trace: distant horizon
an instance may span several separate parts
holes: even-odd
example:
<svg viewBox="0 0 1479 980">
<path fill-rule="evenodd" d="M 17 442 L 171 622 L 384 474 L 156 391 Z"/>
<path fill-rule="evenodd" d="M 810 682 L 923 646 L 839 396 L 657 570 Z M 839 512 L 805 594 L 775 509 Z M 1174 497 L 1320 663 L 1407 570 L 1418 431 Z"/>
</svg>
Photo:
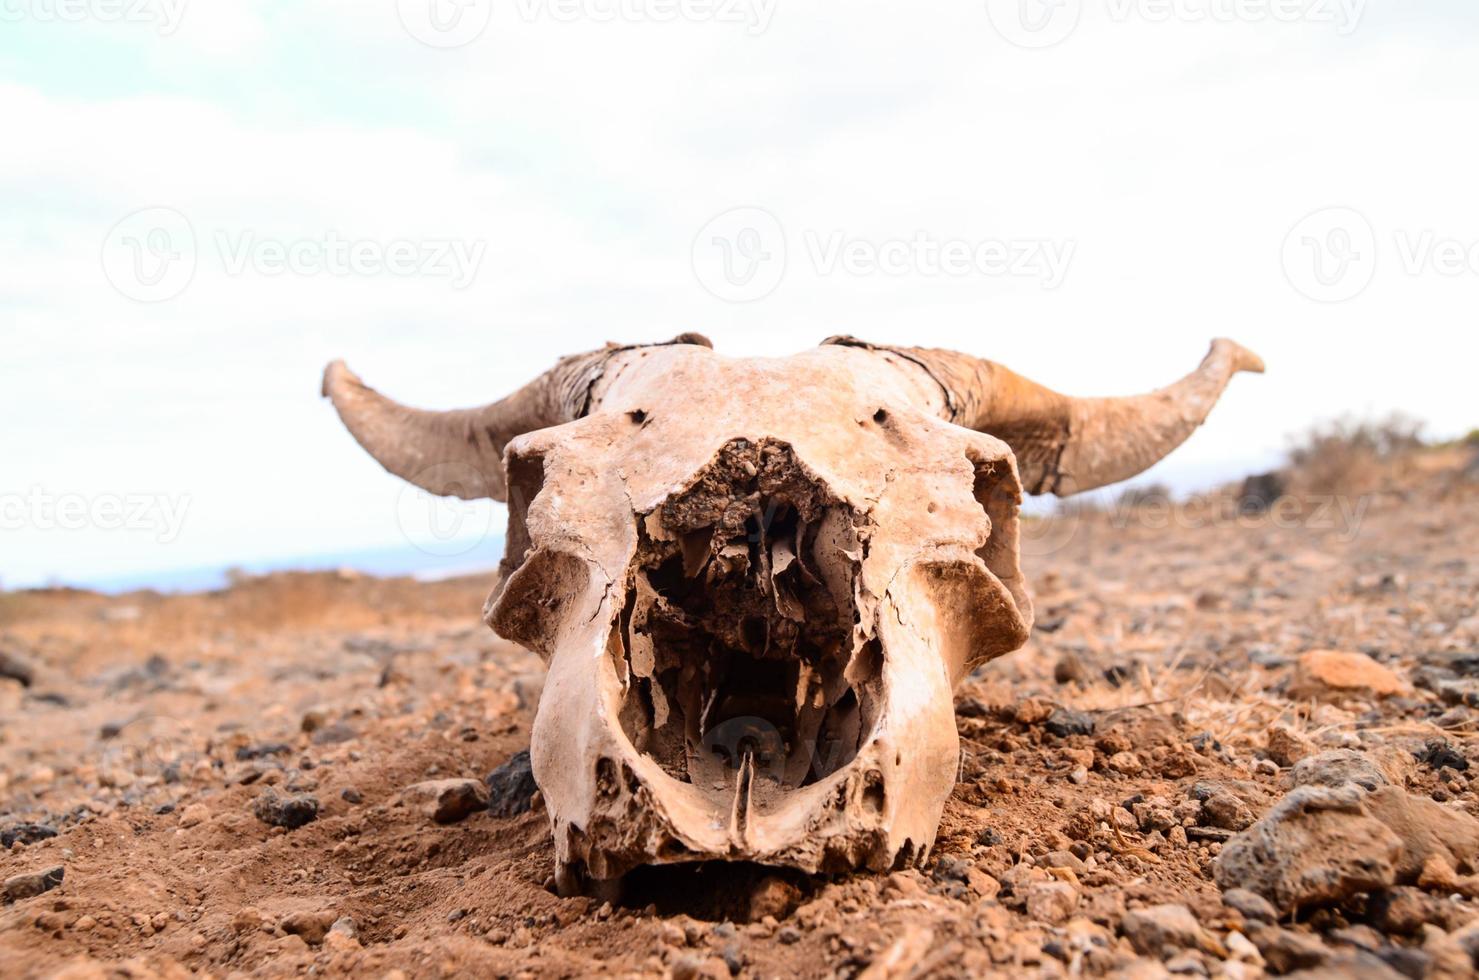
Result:
<svg viewBox="0 0 1479 980">
<path fill-rule="evenodd" d="M 47 588 L 74 588 L 114 595 L 138 591 L 173 593 L 211 591 L 226 587 L 233 572 L 260 575 L 300 571 L 319 572 L 347 569 L 378 577 L 410 576 L 427 581 L 495 570 L 503 556 L 505 517 L 501 506 L 496 507 L 497 520 L 486 533 L 473 537 L 414 541 L 410 539 L 309 553 L 250 556 L 242 559 L 199 562 L 114 573 L 101 572 L 26 578 L 13 581 L 0 576 L 0 592 Z M 1283 456 L 1270 454 L 1236 463 L 1177 464 L 1173 457 L 1133 479 L 1066 500 L 1082 499 L 1105 500 L 1135 486 L 1164 485 L 1177 497 L 1213 490 L 1253 474 L 1275 468 L 1284 461 Z M 1052 513 L 1062 501 L 1058 497 L 1026 497 L 1022 512 L 1040 516 Z"/>
<path fill-rule="evenodd" d="M 1133 4 L 1042 3 L 1031 28 L 997 4 L 788 3 L 747 24 L 632 7 L 617 18 L 483 3 L 476 33 L 442 32 L 403 15 L 407 4 L 192 4 L 153 24 L 105 17 L 99 3 L 57 17 L 52 5 L 19 4 L 0 32 L 0 129 L 13 135 L 0 159 L 0 334 L 0 583 L 168 581 L 187 570 L 350 554 L 502 531 L 503 511 L 491 502 L 431 507 L 364 452 L 320 393 L 323 367 L 337 359 L 398 404 L 433 410 L 485 405 L 511 393 L 568 354 L 701 332 L 724 357 L 786 357 L 838 334 L 977 355 L 1070 397 L 1131 396 L 1159 390 L 1193 371 L 1215 337 L 1230 338 L 1262 358 L 1268 373 L 1236 377 L 1196 435 L 1140 481 L 1186 486 L 1185 472 L 1235 479 L 1322 419 L 1412 414 L 1441 438 L 1473 427 L 1471 298 L 1479 278 L 1479 196 L 1469 194 L 1479 129 L 1452 124 L 1455 94 L 1473 91 L 1479 57 L 1479 3 L 1368 0 L 1275 19 L 1256 3 L 1212 19 L 1195 3 L 1148 16 Z"/>
</svg>

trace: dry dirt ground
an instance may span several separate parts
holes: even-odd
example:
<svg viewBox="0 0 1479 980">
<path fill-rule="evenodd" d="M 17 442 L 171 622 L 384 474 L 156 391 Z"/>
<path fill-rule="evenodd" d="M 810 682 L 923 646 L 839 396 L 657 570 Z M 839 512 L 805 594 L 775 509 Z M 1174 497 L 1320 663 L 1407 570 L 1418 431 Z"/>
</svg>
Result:
<svg viewBox="0 0 1479 980">
<path fill-rule="evenodd" d="M 1030 645 L 981 669 L 957 694 L 962 773 L 929 861 L 922 870 L 810 879 L 747 868 L 667 871 L 634 881 L 619 905 L 551 893 L 551 842 L 542 806 L 504 817 L 481 807 L 482 779 L 525 747 L 542 676 L 540 660 L 491 636 L 478 619 L 488 579 L 427 584 L 341 575 L 283 575 L 248 581 L 221 593 L 171 597 L 54 591 L 0 594 L 0 825 L 9 847 L 0 856 L 0 973 L 9 978 L 208 975 L 834 977 L 1085 975 L 1251 977 L 1292 972 L 1379 977 L 1465 976 L 1473 973 L 1479 840 L 1471 766 L 1479 756 L 1479 486 L 1444 471 L 1326 505 L 1301 497 L 1264 516 L 1150 506 L 1033 521 L 1024 553 L 1039 620 Z M 315 798 L 317 817 L 294 830 L 264 822 L 261 799 Z M 429 780 L 476 780 L 444 795 L 442 814 L 406 788 Z M 1408 820 L 1375 817 L 1379 787 Z M 1296 780 L 1318 784 L 1275 812 Z"/>
</svg>

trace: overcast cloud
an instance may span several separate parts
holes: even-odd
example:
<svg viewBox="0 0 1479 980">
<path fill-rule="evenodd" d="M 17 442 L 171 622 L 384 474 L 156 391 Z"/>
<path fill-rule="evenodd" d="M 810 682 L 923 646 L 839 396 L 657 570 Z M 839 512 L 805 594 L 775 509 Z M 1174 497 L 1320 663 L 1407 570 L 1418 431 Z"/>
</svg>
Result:
<svg viewBox="0 0 1479 980">
<path fill-rule="evenodd" d="M 1478 288 L 1479 12 L 1456 0 L 1160 0 L 816 3 L 793 0 L 407 0 L 233 3 L 180 0 L 0 0 L 0 523 L 0 577 L 7 585 L 395 545 L 411 521 L 403 488 L 356 447 L 317 392 L 322 365 L 337 356 L 393 398 L 449 408 L 494 399 L 572 350 L 701 330 L 728 354 L 784 354 L 836 333 L 970 350 L 1072 394 L 1133 394 L 1190 371 L 1214 336 L 1233 336 L 1266 358 L 1269 375 L 1237 381 L 1206 427 L 1155 474 L 1187 484 L 1268 462 L 1293 432 L 1323 417 L 1404 410 L 1448 435 L 1479 425 L 1473 379 Z M 498 526 L 494 505 L 482 505 L 467 527 Z"/>
</svg>

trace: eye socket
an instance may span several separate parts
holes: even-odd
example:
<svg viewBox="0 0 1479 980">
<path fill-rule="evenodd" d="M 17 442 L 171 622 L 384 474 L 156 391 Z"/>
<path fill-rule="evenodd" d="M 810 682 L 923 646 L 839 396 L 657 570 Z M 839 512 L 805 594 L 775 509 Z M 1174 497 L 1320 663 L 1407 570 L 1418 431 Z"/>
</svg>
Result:
<svg viewBox="0 0 1479 980">
<path fill-rule="evenodd" d="M 888 413 L 884 408 L 880 408 L 873 414 L 873 421 L 876 423 L 881 425 L 886 423 L 888 419 Z"/>
<path fill-rule="evenodd" d="M 581 558 L 564 552 L 540 549 L 530 553 L 518 569 L 503 582 L 486 609 L 485 620 L 499 636 L 538 652 L 548 661 L 554 651 L 556 635 L 567 610 L 585 591 L 589 583 L 589 567 Z"/>
</svg>

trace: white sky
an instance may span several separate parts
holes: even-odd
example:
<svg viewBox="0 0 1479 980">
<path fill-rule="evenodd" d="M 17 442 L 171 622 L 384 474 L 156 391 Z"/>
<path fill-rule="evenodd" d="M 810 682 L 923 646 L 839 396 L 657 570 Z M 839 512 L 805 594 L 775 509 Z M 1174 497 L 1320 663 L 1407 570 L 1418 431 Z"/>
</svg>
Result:
<svg viewBox="0 0 1479 980">
<path fill-rule="evenodd" d="M 9 585 L 397 545 L 408 514 L 401 485 L 361 452 L 317 393 L 322 364 L 341 355 L 374 386 L 410 404 L 451 408 L 497 398 L 569 351 L 701 330 L 725 353 L 786 354 L 834 333 L 971 350 L 1074 395 L 1135 393 L 1172 381 L 1196 365 L 1212 336 L 1230 335 L 1264 355 L 1270 374 L 1238 379 L 1207 425 L 1160 472 L 1170 480 L 1229 475 L 1270 460 L 1291 433 L 1327 416 L 1406 410 L 1443 436 L 1478 426 L 1479 292 L 1479 11 L 1473 3 L 1394 0 L 1023 0 L 1045 31 L 1022 35 L 1015 2 L 720 2 L 718 10 L 752 15 L 749 23 L 653 19 L 676 0 L 587 0 L 562 20 L 556 0 L 493 0 L 489 26 L 460 48 L 424 45 L 402 23 L 426 27 L 427 3 L 476 25 L 485 0 L 140 3 L 152 14 L 180 13 L 178 27 L 104 20 L 109 0 L 85 0 L 82 21 L 56 16 L 56 0 L 0 1 L 0 543 L 0 580 Z M 762 208 L 780 228 L 785 274 L 764 298 L 734 303 L 713 294 L 712 219 L 736 208 Z M 480 261 L 464 289 L 449 275 L 335 274 L 320 267 L 267 274 L 273 248 L 328 240 L 406 246 L 414 263 L 452 242 Z M 978 269 L 939 275 L 887 243 L 1067 248 L 1060 283 Z M 148 207 L 182 215 L 195 239 L 193 278 L 161 280 L 168 299 L 138 303 L 109 283 L 135 267 L 149 279 L 158 255 L 192 254 L 181 238 L 150 238 Z M 847 240 L 905 263 L 892 273 L 830 270 L 815 255 Z M 50 508 L 66 497 L 92 509 L 77 529 L 56 526 Z M 779 271 L 773 229 L 764 233 L 767 285 Z M 1055 36 L 1078 15 L 1077 29 L 1050 48 L 1014 46 Z M 148 527 L 114 527 L 152 499 Z M 171 537 L 156 497 L 184 514 Z M 1313 242 L 1337 249 L 1317 269 Z M 244 245 L 260 260 L 233 268 Z M 1270 19 L 1294 2 L 1296 21 Z"/>
</svg>

